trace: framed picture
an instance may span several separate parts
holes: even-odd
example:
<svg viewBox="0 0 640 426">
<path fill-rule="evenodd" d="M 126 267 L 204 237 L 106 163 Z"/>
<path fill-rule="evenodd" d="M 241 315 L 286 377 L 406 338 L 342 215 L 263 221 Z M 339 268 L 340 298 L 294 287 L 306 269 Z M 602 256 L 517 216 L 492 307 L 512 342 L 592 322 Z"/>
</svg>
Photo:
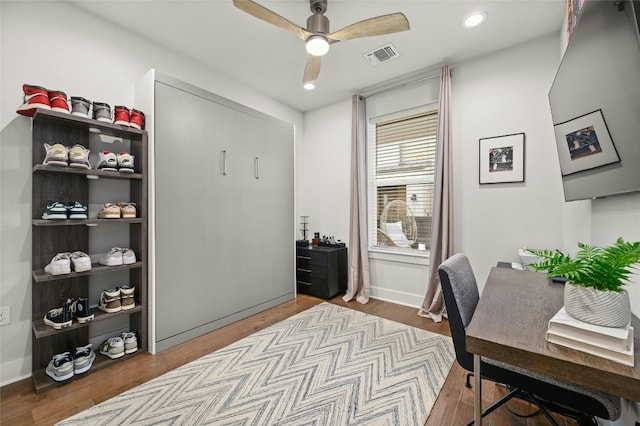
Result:
<svg viewBox="0 0 640 426">
<path fill-rule="evenodd" d="M 561 123 L 555 124 L 554 128 L 561 170 L 563 177 L 568 175 L 618 162 L 620 159 L 601 110 L 594 111 Z"/>
<path fill-rule="evenodd" d="M 518 133 L 479 139 L 479 183 L 484 184 L 505 183 L 524 182 L 525 158 L 524 154 L 525 148 L 525 133 Z"/>
</svg>

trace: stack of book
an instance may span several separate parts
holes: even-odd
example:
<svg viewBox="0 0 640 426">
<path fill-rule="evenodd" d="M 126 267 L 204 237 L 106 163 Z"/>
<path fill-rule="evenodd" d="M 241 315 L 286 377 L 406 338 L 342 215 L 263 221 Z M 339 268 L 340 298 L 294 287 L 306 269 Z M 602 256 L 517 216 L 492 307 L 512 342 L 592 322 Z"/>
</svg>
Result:
<svg viewBox="0 0 640 426">
<path fill-rule="evenodd" d="M 596 325 L 584 322 L 571 317 L 563 307 L 549 322 L 546 337 L 547 341 L 604 358 L 629 366 L 634 366 L 634 328 L 630 325 L 616 328 Z"/>
</svg>

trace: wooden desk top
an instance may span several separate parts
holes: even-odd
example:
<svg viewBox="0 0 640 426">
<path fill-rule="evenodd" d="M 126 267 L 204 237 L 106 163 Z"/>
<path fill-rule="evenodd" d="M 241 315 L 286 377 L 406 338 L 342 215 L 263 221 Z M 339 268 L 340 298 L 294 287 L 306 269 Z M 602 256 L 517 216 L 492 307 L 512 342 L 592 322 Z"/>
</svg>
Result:
<svg viewBox="0 0 640 426">
<path fill-rule="evenodd" d="M 493 267 L 491 271 L 473 317 L 466 331 L 466 345 L 469 352 L 522 367 L 635 401 L 640 401 L 640 320 L 634 316 L 632 322 L 635 332 L 634 340 L 635 364 L 633 368 L 595 356 L 547 342 L 545 336 L 549 320 L 563 305 L 564 285 L 553 283 L 541 273 Z"/>
</svg>

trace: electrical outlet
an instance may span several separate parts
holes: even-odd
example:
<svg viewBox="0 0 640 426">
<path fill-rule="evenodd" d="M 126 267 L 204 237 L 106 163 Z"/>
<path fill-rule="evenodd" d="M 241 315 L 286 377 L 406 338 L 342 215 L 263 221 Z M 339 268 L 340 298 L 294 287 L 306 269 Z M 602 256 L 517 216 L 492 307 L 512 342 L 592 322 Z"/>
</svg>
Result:
<svg viewBox="0 0 640 426">
<path fill-rule="evenodd" d="M 2 306 L 4 307 L 0 307 L 0 326 L 10 324 L 10 306 Z"/>
</svg>

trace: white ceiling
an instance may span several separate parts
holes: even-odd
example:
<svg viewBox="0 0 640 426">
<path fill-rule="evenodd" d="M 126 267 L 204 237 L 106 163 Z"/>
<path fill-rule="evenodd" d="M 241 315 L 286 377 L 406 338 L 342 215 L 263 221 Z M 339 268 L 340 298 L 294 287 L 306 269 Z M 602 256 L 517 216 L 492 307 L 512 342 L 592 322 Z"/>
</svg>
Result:
<svg viewBox="0 0 640 426">
<path fill-rule="evenodd" d="M 560 33 L 563 20 L 565 0 L 367 0 L 329 0 L 326 15 L 330 21 L 332 32 L 356 22 L 383 14 L 402 12 L 408 17 L 411 28 L 408 32 L 352 40 L 333 44 L 329 53 L 324 57 L 316 89 L 308 92 L 302 88 L 302 77 L 307 58 L 303 41 L 286 31 L 262 21 L 235 8 L 231 0 L 147 0 L 119 2 L 95 0 L 71 0 L 74 4 L 88 12 L 189 57 L 234 80 L 296 109 L 306 111 L 346 98 L 359 89 L 445 63 L 453 64 L 473 57 L 502 49 L 551 33 Z M 256 0 L 262 5 L 304 28 L 310 13 L 309 0 Z M 399 52 L 401 57 L 374 67 L 364 58 L 363 54 L 391 42 Z M 487 23 L 470 31 L 462 27 L 462 21 L 469 13 L 479 9 L 488 14 Z"/>
</svg>

